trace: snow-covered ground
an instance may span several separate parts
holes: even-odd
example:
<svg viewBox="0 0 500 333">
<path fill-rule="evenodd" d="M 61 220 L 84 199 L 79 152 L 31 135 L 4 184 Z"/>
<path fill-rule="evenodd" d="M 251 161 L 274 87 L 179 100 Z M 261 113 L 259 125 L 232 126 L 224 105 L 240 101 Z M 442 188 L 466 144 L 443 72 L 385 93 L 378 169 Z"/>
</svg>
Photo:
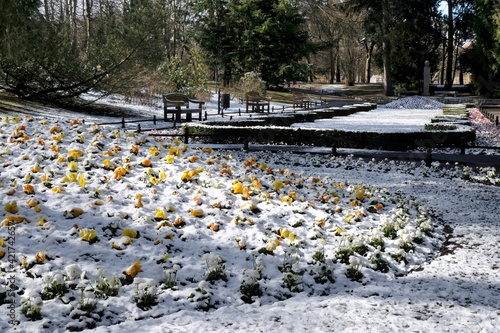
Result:
<svg viewBox="0 0 500 333">
<path fill-rule="evenodd" d="M 92 123 L 107 119 L 93 116 L 82 123 L 80 114 L 64 113 L 52 118 L 0 116 L 0 177 L 1 205 L 0 250 L 5 255 L 0 259 L 1 279 L 5 299 L 0 295 L 0 331 L 4 332 L 62 332 L 70 329 L 98 332 L 267 332 L 404 332 L 497 332 L 500 325 L 500 259 L 497 253 L 500 236 L 499 186 L 487 185 L 498 180 L 497 170 L 489 168 L 477 170 L 457 165 L 442 169 L 436 162 L 430 168 L 420 163 L 356 160 L 352 158 L 265 152 L 221 151 L 130 132 L 114 126 L 98 126 Z M 495 141 L 494 131 L 475 111 L 474 120 L 490 133 L 483 142 Z M 141 110 L 161 113 L 161 109 Z"/>
</svg>

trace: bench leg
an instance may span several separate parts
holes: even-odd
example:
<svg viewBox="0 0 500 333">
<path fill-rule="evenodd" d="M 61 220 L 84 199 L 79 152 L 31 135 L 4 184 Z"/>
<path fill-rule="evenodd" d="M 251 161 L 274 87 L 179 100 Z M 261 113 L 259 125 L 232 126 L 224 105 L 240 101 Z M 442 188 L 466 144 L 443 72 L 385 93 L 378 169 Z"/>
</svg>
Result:
<svg viewBox="0 0 500 333">
<path fill-rule="evenodd" d="M 202 113 L 200 110 L 199 115 L 199 121 L 202 121 Z"/>
<path fill-rule="evenodd" d="M 191 122 L 192 120 L 192 113 L 188 113 L 190 112 L 186 113 L 186 120 L 187 122 Z"/>
<path fill-rule="evenodd" d="M 175 118 L 177 123 L 178 123 L 182 122 L 181 118 L 181 114 L 180 111 L 177 111 L 175 114 Z"/>
</svg>

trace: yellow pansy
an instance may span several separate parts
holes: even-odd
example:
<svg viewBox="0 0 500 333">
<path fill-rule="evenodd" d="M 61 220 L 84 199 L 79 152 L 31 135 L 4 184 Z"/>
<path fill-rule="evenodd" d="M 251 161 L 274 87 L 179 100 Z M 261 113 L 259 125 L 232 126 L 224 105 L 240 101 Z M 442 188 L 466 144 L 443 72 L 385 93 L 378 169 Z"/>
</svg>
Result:
<svg viewBox="0 0 500 333">
<path fill-rule="evenodd" d="M 243 192 L 243 187 L 242 183 L 238 181 L 238 182 L 235 183 L 233 187 L 233 193 L 236 194 L 242 194 Z"/>
<path fill-rule="evenodd" d="M 167 164 L 171 164 L 173 163 L 175 158 L 174 155 L 167 155 L 164 159 L 164 160 Z"/>
<path fill-rule="evenodd" d="M 164 170 L 162 169 L 160 169 L 159 176 L 159 177 L 161 181 L 165 181 L 167 177 L 167 176 Z"/>
<path fill-rule="evenodd" d="M 59 193 L 57 194 L 64 192 L 64 189 L 62 187 L 56 186 L 52 188 L 51 191 L 55 193 Z"/>
<path fill-rule="evenodd" d="M 125 273 L 129 276 L 133 278 L 142 270 L 142 267 L 139 260 L 136 260 L 133 265 L 128 268 Z"/>
<path fill-rule="evenodd" d="M 86 183 L 84 174 L 83 173 L 79 173 L 77 177 L 79 185 L 82 187 L 85 187 Z"/>
<path fill-rule="evenodd" d="M 273 188 L 277 191 L 278 191 L 284 187 L 284 185 L 282 181 L 275 181 L 273 184 Z"/>
<path fill-rule="evenodd" d="M 79 231 L 79 235 L 82 240 L 90 242 L 96 238 L 96 231 L 93 229 L 82 229 Z"/>
<path fill-rule="evenodd" d="M 213 150 L 211 147 L 204 147 L 203 149 L 202 147 L 202 152 L 209 154 L 211 154 Z"/>
<path fill-rule="evenodd" d="M 188 158 L 189 162 L 193 163 L 197 161 L 198 161 L 199 157 L 195 155 L 196 156 L 192 156 Z"/>
<path fill-rule="evenodd" d="M 5 211 L 12 214 L 16 214 L 18 211 L 17 201 L 13 201 L 11 202 L 7 202 L 4 206 Z"/>
<path fill-rule="evenodd" d="M 204 211 L 201 209 L 193 209 L 190 211 L 190 215 L 196 217 L 203 217 L 204 215 Z"/>
<path fill-rule="evenodd" d="M 74 161 L 72 161 L 68 163 L 68 169 L 72 172 L 76 172 L 78 169 L 78 164 Z"/>
<path fill-rule="evenodd" d="M 171 147 L 169 150 L 169 155 L 176 156 L 180 156 L 180 154 L 179 149 L 175 147 Z"/>
<path fill-rule="evenodd" d="M 149 149 L 151 155 L 154 156 L 158 156 L 160 153 L 156 147 L 155 146 L 151 146 Z"/>
<path fill-rule="evenodd" d="M 137 232 L 132 229 L 124 229 L 122 233 L 122 236 L 126 236 L 132 238 L 137 238 Z"/>
<path fill-rule="evenodd" d="M 69 157 L 74 160 L 76 160 L 80 157 L 83 156 L 83 152 L 81 150 L 75 149 L 70 149 L 68 152 Z"/>
<path fill-rule="evenodd" d="M 281 229 L 280 227 L 279 232 L 280 236 L 283 238 L 287 238 L 289 235 L 289 231 L 286 229 Z"/>
<path fill-rule="evenodd" d="M 45 261 L 46 257 L 46 256 L 44 251 L 40 251 L 35 254 L 35 261 L 38 263 L 43 263 Z"/>
<path fill-rule="evenodd" d="M 155 176 L 151 176 L 149 180 L 152 185 L 158 185 L 159 181 L 158 180 Z"/>
<path fill-rule="evenodd" d="M 155 219 L 158 220 L 163 220 L 167 219 L 166 214 L 163 208 L 159 207 L 158 206 L 155 210 Z"/>
</svg>

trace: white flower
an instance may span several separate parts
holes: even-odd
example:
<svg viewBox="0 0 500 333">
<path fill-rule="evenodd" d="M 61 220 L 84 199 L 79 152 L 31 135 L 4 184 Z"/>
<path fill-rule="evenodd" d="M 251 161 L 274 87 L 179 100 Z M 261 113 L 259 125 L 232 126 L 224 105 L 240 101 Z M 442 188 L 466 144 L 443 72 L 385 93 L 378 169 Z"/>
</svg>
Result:
<svg viewBox="0 0 500 333">
<path fill-rule="evenodd" d="M 54 274 L 52 283 L 62 284 L 64 283 L 64 279 L 62 274 L 58 273 L 56 274 Z"/>
<path fill-rule="evenodd" d="M 350 256 L 349 258 L 349 262 L 352 266 L 356 266 L 360 265 L 360 261 L 357 257 L 353 256 Z"/>
<path fill-rule="evenodd" d="M 208 283 L 204 280 L 202 280 L 201 282 L 200 280 L 198 287 L 199 285 L 199 288 L 203 290 L 206 286 L 207 284 Z"/>
<path fill-rule="evenodd" d="M 42 279 L 43 279 L 44 282 L 48 285 L 50 285 L 52 282 L 52 275 L 50 274 L 45 274 Z"/>
<path fill-rule="evenodd" d="M 78 264 L 74 264 L 66 266 L 65 271 L 67 276 L 69 280 L 73 280 L 77 278 L 81 275 L 82 271 Z"/>
<path fill-rule="evenodd" d="M 176 264 L 174 265 L 172 266 L 174 267 L 172 267 L 175 272 L 176 270 L 176 272 L 180 270 L 181 266 L 180 268 L 180 265 Z"/>
<path fill-rule="evenodd" d="M 39 308 L 43 305 L 43 302 L 39 295 L 35 296 L 37 297 L 33 297 L 31 298 L 32 304 L 33 305 Z"/>
</svg>

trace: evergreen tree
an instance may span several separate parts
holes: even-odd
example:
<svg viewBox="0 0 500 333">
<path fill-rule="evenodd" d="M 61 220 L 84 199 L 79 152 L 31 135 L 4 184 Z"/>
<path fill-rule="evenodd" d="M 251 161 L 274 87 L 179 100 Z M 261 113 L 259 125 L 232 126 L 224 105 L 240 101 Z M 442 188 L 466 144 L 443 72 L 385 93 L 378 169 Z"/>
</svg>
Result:
<svg viewBox="0 0 500 333">
<path fill-rule="evenodd" d="M 495 0 L 478 0 L 476 3 L 476 14 L 473 28 L 475 35 L 472 48 L 468 49 L 464 56 L 464 62 L 473 75 L 474 84 L 479 92 L 486 95 L 496 97 L 500 97 L 500 4 Z"/>
<path fill-rule="evenodd" d="M 305 21 L 297 2 L 286 0 L 238 0 L 229 2 L 219 1 L 217 5 L 209 1 L 203 2 L 207 10 L 199 35 L 200 44 L 224 69 L 225 77 L 227 81 L 228 73 L 241 75 L 245 72 L 254 71 L 259 72 L 268 86 L 281 84 L 285 79 L 293 79 L 294 71 L 298 66 L 299 61 L 311 51 L 311 47 L 308 41 L 308 35 L 304 25 Z"/>
</svg>

